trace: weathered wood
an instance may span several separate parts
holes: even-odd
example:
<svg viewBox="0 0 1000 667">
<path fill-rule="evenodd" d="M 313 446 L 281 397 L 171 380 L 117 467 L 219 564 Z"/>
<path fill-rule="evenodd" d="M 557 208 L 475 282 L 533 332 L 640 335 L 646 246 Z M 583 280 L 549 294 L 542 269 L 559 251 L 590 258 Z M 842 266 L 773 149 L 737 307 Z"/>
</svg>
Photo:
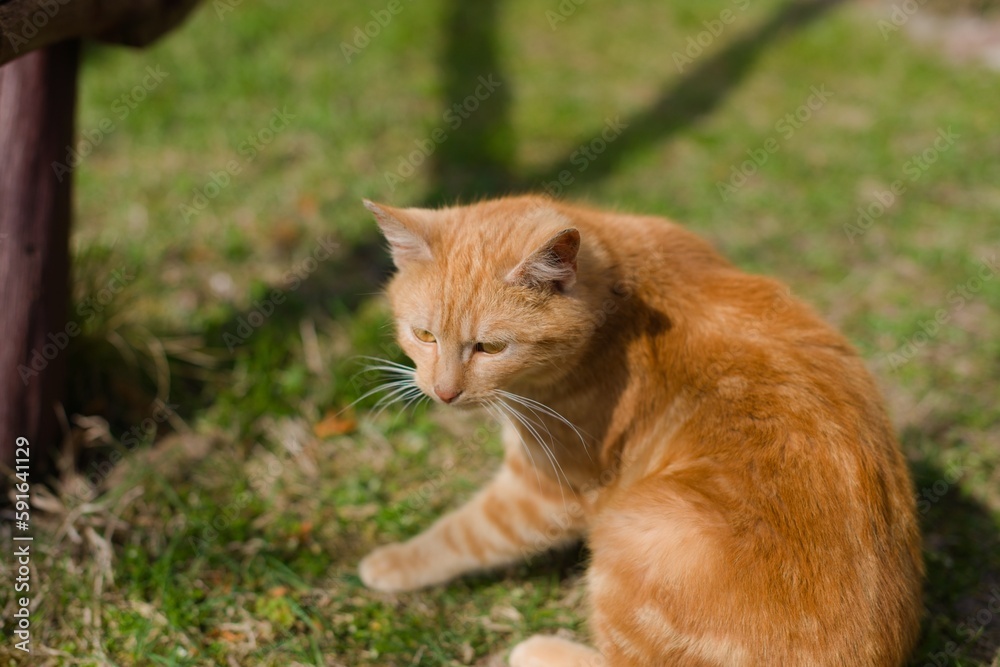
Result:
<svg viewBox="0 0 1000 667">
<path fill-rule="evenodd" d="M 53 170 L 52 165 L 62 159 L 73 140 L 73 124 L 79 56 L 79 38 L 92 38 L 135 46 L 147 45 L 182 22 L 198 0 L 0 0 L 0 471 L 12 463 L 16 437 L 29 437 L 36 464 L 45 462 L 54 450 L 59 433 L 55 410 L 65 391 L 65 345 L 73 334 L 67 330 L 71 175 Z"/>
<path fill-rule="evenodd" d="M 145 46 L 177 26 L 197 3 L 197 0 L 6 0 L 0 0 L 0 65 L 36 49 L 68 39 L 86 37 L 133 46 Z"/>
<path fill-rule="evenodd" d="M 79 41 L 67 41 L 29 54 L 0 68 L 0 462 L 10 467 L 17 436 L 31 437 L 32 463 L 42 463 L 54 450 L 60 433 L 55 407 L 65 389 L 66 354 L 61 345 L 67 326 L 69 253 L 68 248 L 72 179 L 65 174 L 58 178 L 51 165 L 63 159 L 68 145 L 72 144 L 79 58 Z M 25 374 L 25 369 L 40 369 L 37 375 Z"/>
</svg>

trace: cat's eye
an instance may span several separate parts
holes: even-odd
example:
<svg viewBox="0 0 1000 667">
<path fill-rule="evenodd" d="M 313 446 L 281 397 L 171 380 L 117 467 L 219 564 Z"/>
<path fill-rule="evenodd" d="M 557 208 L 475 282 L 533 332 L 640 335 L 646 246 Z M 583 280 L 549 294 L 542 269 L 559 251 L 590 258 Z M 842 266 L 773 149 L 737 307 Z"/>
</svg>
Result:
<svg viewBox="0 0 1000 667">
<path fill-rule="evenodd" d="M 432 343 L 436 342 L 435 336 L 430 332 L 424 329 L 417 328 L 413 328 L 412 331 L 415 337 L 420 341 L 426 343 Z"/>
<path fill-rule="evenodd" d="M 481 342 L 476 344 L 475 349 L 477 352 L 481 352 L 489 354 L 496 354 L 503 351 L 507 348 L 507 343 L 503 342 Z"/>
</svg>

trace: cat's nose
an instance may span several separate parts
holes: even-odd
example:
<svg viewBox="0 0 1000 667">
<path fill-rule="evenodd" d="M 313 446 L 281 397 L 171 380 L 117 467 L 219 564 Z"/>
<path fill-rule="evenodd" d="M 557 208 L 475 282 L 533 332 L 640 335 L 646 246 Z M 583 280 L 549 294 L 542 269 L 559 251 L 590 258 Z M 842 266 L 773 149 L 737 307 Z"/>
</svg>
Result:
<svg viewBox="0 0 1000 667">
<path fill-rule="evenodd" d="M 435 393 L 444 403 L 449 404 L 455 400 L 463 391 L 459 389 L 444 389 L 439 386 L 435 386 L 434 389 Z"/>
</svg>

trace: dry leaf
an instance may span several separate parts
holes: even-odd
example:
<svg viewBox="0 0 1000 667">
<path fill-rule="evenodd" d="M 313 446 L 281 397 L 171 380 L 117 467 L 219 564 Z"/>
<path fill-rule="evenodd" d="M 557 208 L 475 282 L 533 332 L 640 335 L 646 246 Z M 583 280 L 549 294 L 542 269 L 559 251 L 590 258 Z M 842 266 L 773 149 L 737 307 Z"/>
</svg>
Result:
<svg viewBox="0 0 1000 667">
<path fill-rule="evenodd" d="M 313 218 L 317 215 L 319 207 L 316 199 L 313 195 L 305 194 L 299 197 L 297 204 L 298 212 L 305 218 L 309 219 Z"/>
<path fill-rule="evenodd" d="M 271 225 L 269 230 L 270 236 L 270 240 L 283 251 L 289 252 L 298 246 L 302 238 L 303 231 L 299 224 L 289 218 L 281 218 Z"/>
<path fill-rule="evenodd" d="M 241 643 L 245 642 L 247 638 L 246 635 L 241 632 L 235 632 L 226 628 L 213 628 L 207 633 L 210 638 L 216 639 L 231 643 Z"/>
<path fill-rule="evenodd" d="M 321 421 L 313 426 L 313 430 L 315 435 L 320 438 L 326 438 L 338 435 L 342 435 L 355 431 L 357 424 L 356 420 L 348 416 L 341 416 L 337 413 L 332 412 L 328 412 Z"/>
</svg>

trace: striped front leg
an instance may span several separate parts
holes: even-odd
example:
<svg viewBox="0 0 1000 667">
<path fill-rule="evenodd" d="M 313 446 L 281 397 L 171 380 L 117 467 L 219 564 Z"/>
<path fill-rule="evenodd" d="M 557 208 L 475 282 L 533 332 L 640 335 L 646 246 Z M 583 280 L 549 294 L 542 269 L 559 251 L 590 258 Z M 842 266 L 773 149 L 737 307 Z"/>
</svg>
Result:
<svg viewBox="0 0 1000 667">
<path fill-rule="evenodd" d="M 465 573 L 488 569 L 524 559 L 531 555 L 571 541 L 580 535 L 584 527 L 584 509 L 576 495 L 531 467 L 518 452 L 510 453 L 495 478 L 464 506 L 443 516 L 426 531 L 405 542 L 387 545 L 376 549 L 361 561 L 358 573 L 367 587 L 386 592 L 403 592 L 446 582 Z"/>
</svg>

